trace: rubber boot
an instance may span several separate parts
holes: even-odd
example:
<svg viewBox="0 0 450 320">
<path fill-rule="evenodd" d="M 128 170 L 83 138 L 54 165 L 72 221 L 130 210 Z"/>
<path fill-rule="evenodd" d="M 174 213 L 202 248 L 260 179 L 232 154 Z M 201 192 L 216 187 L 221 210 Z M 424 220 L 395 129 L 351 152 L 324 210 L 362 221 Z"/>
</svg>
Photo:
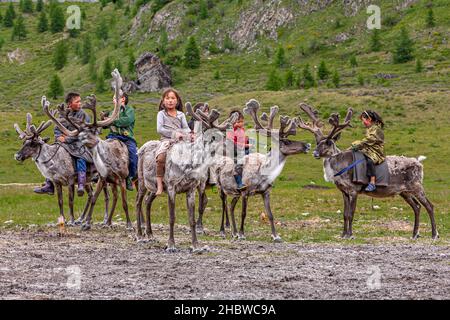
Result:
<svg viewBox="0 0 450 320">
<path fill-rule="evenodd" d="M 127 177 L 126 180 L 126 188 L 128 191 L 132 191 L 134 190 L 131 177 Z"/>
<path fill-rule="evenodd" d="M 243 190 L 247 188 L 247 186 L 246 185 L 242 183 L 242 176 L 240 175 L 234 175 L 235 180 L 238 186 L 237 190 Z"/>
<path fill-rule="evenodd" d="M 34 191 L 35 193 L 42 194 L 46 194 L 53 195 L 54 193 L 54 186 L 53 182 L 49 179 L 47 179 L 46 178 L 45 183 L 42 187 L 35 188 Z"/>
<path fill-rule="evenodd" d="M 77 193 L 80 197 L 84 195 L 84 187 L 86 183 L 86 172 L 78 172 L 78 186 Z"/>
</svg>

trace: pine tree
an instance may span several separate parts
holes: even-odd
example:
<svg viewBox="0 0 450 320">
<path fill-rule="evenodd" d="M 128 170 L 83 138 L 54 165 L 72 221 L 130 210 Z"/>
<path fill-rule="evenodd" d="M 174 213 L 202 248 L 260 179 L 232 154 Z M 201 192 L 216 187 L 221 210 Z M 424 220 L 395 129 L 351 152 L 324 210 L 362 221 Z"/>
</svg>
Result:
<svg viewBox="0 0 450 320">
<path fill-rule="evenodd" d="M 23 0 L 23 4 L 21 8 L 21 9 L 23 13 L 32 13 L 33 11 L 33 5 L 32 0 Z"/>
<path fill-rule="evenodd" d="M 277 50 L 275 61 L 275 66 L 280 67 L 282 67 L 286 65 L 285 51 L 283 47 L 281 46 L 279 46 Z"/>
<path fill-rule="evenodd" d="M 42 33 L 48 31 L 48 22 L 45 11 L 44 10 L 40 13 L 39 17 L 38 26 L 38 32 Z"/>
<path fill-rule="evenodd" d="M 11 38 L 12 40 L 19 39 L 17 40 L 25 39 L 27 35 L 27 31 L 25 25 L 23 16 L 19 16 L 14 25 Z"/>
<path fill-rule="evenodd" d="M 335 85 L 336 88 L 339 88 L 340 82 L 340 77 L 338 72 L 337 69 L 336 69 L 333 74 L 332 80 L 334 85 Z"/>
<path fill-rule="evenodd" d="M 306 89 L 310 88 L 315 86 L 315 81 L 313 76 L 311 72 L 310 71 L 310 67 L 308 63 L 304 68 L 303 71 L 302 77 L 303 81 L 303 87 Z"/>
<path fill-rule="evenodd" d="M 325 61 L 322 60 L 318 68 L 317 74 L 319 79 L 321 80 L 325 80 L 329 77 L 330 73 L 326 65 Z"/>
<path fill-rule="evenodd" d="M 365 83 L 364 78 L 361 74 L 358 76 L 358 82 L 360 86 L 364 86 Z"/>
<path fill-rule="evenodd" d="M 3 22 L 3 17 L 1 11 L 0 12 L 0 26 Z"/>
<path fill-rule="evenodd" d="M 168 39 L 168 35 L 165 29 L 163 29 L 160 36 L 160 40 L 159 42 L 160 46 L 160 50 L 159 50 L 161 57 L 165 57 L 167 53 Z"/>
<path fill-rule="evenodd" d="M 107 41 L 106 40 L 108 39 L 108 25 L 106 20 L 105 19 L 101 19 L 101 20 L 97 27 L 96 31 L 96 35 L 98 39 Z"/>
<path fill-rule="evenodd" d="M 57 4 L 52 3 L 51 5 L 50 12 L 50 29 L 52 33 L 64 32 L 65 22 L 65 18 L 64 13 L 61 7 Z"/>
<path fill-rule="evenodd" d="M 7 9 L 7 10 L 3 19 L 3 25 L 8 28 L 13 27 L 14 25 L 14 20 L 16 16 L 16 14 L 12 3 L 11 1 Z"/>
<path fill-rule="evenodd" d="M 208 8 L 206 3 L 205 0 L 200 0 L 199 7 L 199 18 L 203 20 L 208 18 Z"/>
<path fill-rule="evenodd" d="M 52 79 L 49 85 L 49 93 L 48 91 L 49 96 L 53 99 L 57 99 L 57 97 L 63 95 L 64 91 L 64 89 L 61 81 L 57 74 L 55 74 L 52 78 Z"/>
<path fill-rule="evenodd" d="M 82 62 L 83 64 L 87 64 L 89 61 L 91 57 L 92 53 L 92 46 L 90 38 L 87 34 L 84 38 L 82 49 Z"/>
<path fill-rule="evenodd" d="M 96 60 L 94 55 L 92 55 L 89 60 L 89 76 L 92 81 L 96 81 L 97 77 L 96 64 Z"/>
<path fill-rule="evenodd" d="M 114 69 L 115 68 L 118 70 L 120 74 L 123 74 L 123 68 L 122 64 L 120 60 L 117 60 L 114 65 L 115 65 Z"/>
<path fill-rule="evenodd" d="M 103 73 L 104 79 L 109 79 L 111 76 L 111 72 L 113 71 L 112 67 L 112 63 L 111 62 L 110 57 L 108 57 L 104 60 L 103 67 Z"/>
<path fill-rule="evenodd" d="M 4 43 L 5 42 L 3 38 L 0 37 L 0 51 Z"/>
<path fill-rule="evenodd" d="M 435 27 L 435 23 L 434 14 L 431 4 L 428 9 L 426 21 L 426 25 L 428 28 L 432 28 Z"/>
<path fill-rule="evenodd" d="M 399 37 L 396 42 L 394 51 L 393 56 L 394 63 L 404 63 L 410 61 L 414 58 L 413 52 L 414 48 L 413 47 L 414 43 L 413 42 L 410 38 L 408 33 L 405 27 L 404 26 L 401 30 Z"/>
<path fill-rule="evenodd" d="M 423 70 L 423 65 L 421 59 L 417 59 L 416 62 L 416 67 L 415 69 L 416 73 L 421 73 Z"/>
<path fill-rule="evenodd" d="M 36 11 L 39 12 L 43 11 L 44 7 L 44 5 L 43 0 L 37 0 L 36 7 Z"/>
<path fill-rule="evenodd" d="M 225 37 L 223 45 L 223 48 L 229 50 L 229 51 L 233 51 L 234 49 L 234 45 L 232 41 L 232 40 L 228 34 Z"/>
<path fill-rule="evenodd" d="M 282 81 L 277 72 L 276 69 L 274 69 L 270 72 L 266 85 L 266 90 L 277 91 L 281 90 L 282 86 Z"/>
<path fill-rule="evenodd" d="M 220 73 L 219 70 L 216 70 L 213 77 L 215 80 L 219 80 L 221 76 L 220 77 Z"/>
<path fill-rule="evenodd" d="M 292 70 L 290 70 L 292 69 L 288 70 L 285 76 L 285 86 L 288 88 L 292 88 L 294 85 L 294 74 Z"/>
<path fill-rule="evenodd" d="M 106 91 L 105 84 L 104 76 L 104 72 L 99 72 L 99 74 L 97 76 L 96 85 L 96 89 L 97 93 L 101 93 Z"/>
<path fill-rule="evenodd" d="M 57 45 L 53 55 L 53 62 L 55 69 L 55 70 L 59 70 L 63 68 L 67 62 L 67 49 L 65 44 L 64 41 L 60 41 Z"/>
<path fill-rule="evenodd" d="M 200 65 L 200 52 L 194 37 L 190 37 L 187 44 L 184 55 L 184 67 L 187 68 L 194 69 L 199 67 Z"/>
<path fill-rule="evenodd" d="M 370 40 L 370 50 L 374 52 L 377 52 L 381 50 L 380 34 L 379 29 L 374 29 L 372 32 L 372 34 Z"/>
</svg>

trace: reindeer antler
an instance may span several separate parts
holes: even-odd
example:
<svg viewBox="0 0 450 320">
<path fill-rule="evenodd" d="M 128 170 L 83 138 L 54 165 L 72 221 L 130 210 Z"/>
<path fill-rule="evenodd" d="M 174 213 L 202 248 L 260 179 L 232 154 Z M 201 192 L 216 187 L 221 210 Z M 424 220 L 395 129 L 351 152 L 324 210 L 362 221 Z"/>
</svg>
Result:
<svg viewBox="0 0 450 320">
<path fill-rule="evenodd" d="M 255 125 L 255 130 L 259 132 L 261 131 L 268 136 L 271 136 L 271 132 L 273 128 L 273 122 L 275 117 L 279 110 L 278 106 L 271 107 L 269 117 L 265 112 L 261 115 L 260 119 L 268 122 L 268 126 L 264 127 L 259 120 L 257 115 L 260 105 L 258 101 L 254 99 L 252 99 L 246 103 L 246 106 L 243 111 L 251 116 L 253 121 Z"/>
<path fill-rule="evenodd" d="M 119 114 L 120 110 L 120 100 L 122 96 L 123 93 L 121 89 L 123 81 L 121 76 L 120 73 L 116 67 L 111 74 L 114 80 L 115 84 L 115 101 L 116 99 L 115 107 L 111 115 L 104 120 L 96 122 L 96 113 L 95 108 L 96 104 L 94 102 L 94 119 L 93 126 L 102 127 L 106 127 L 113 123 L 112 122 L 116 120 Z"/>
<path fill-rule="evenodd" d="M 302 110 L 306 113 L 312 122 L 313 123 L 304 122 L 300 115 L 297 119 L 296 117 L 296 123 L 297 127 L 307 130 L 311 132 L 315 135 L 316 141 L 318 142 L 323 138 L 323 134 L 321 130 L 323 126 L 323 125 L 322 121 L 318 118 L 318 111 L 316 110 L 312 107 L 305 103 L 301 103 L 299 107 Z"/>
<path fill-rule="evenodd" d="M 332 114 L 329 119 L 329 123 L 334 127 L 327 137 L 327 139 L 331 139 L 337 136 L 341 131 L 347 127 L 351 127 L 351 119 L 353 115 L 353 108 L 349 107 L 343 124 L 339 124 L 339 115 L 335 113 Z"/>
<path fill-rule="evenodd" d="M 296 118 L 292 119 L 288 116 L 280 116 L 280 126 L 279 135 L 281 139 L 286 139 L 288 136 L 297 134 L 297 130 Z"/>
<path fill-rule="evenodd" d="M 41 102 L 43 109 L 44 113 L 50 118 L 61 131 L 64 135 L 69 136 L 77 136 L 79 132 L 78 130 L 73 130 L 71 131 L 66 128 L 56 117 L 57 110 L 51 110 L 49 109 L 50 103 L 46 98 L 47 97 L 43 96 Z"/>
</svg>

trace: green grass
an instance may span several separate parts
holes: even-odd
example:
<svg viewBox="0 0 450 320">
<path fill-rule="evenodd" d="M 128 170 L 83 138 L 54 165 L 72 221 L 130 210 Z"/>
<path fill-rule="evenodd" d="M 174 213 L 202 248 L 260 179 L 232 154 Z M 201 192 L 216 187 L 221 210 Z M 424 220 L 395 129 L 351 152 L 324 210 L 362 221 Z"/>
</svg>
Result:
<svg viewBox="0 0 450 320">
<path fill-rule="evenodd" d="M 238 51 L 206 56 L 204 49 L 214 38 L 211 30 L 219 29 L 222 34 L 231 30 L 243 9 L 250 7 L 247 0 L 239 7 L 235 1 L 217 1 L 207 20 L 195 21 L 195 34 L 202 49 L 201 67 L 195 70 L 187 70 L 180 66 L 172 67 L 174 86 L 181 92 L 184 102 L 206 101 L 226 115 L 232 108 L 242 108 L 250 98 L 259 99 L 265 112 L 273 105 L 280 105 L 280 114 L 300 115 L 298 104 L 305 101 L 317 108 L 325 119 L 334 111 L 343 114 L 349 105 L 359 112 L 369 107 L 380 112 L 386 122 L 386 153 L 416 157 L 422 154 L 428 157 L 424 164 L 425 175 L 424 184 L 430 199 L 435 205 L 437 224 L 442 239 L 437 243 L 448 243 L 450 222 L 449 214 L 450 156 L 450 115 L 449 104 L 450 45 L 449 41 L 450 13 L 448 0 L 433 1 L 437 26 L 432 29 L 424 28 L 426 0 L 397 13 L 391 1 L 375 1 L 382 7 L 382 17 L 395 14 L 400 20 L 395 26 L 382 28 L 382 50 L 376 53 L 368 52 L 369 35 L 364 27 L 367 16 L 364 9 L 354 17 L 345 17 L 338 3 L 307 16 L 300 15 L 293 26 L 279 28 L 277 42 L 262 36 L 252 52 Z M 13 128 L 15 121 L 24 127 L 26 111 L 32 113 L 36 123 L 46 119 L 39 105 L 41 96 L 47 93 L 49 79 L 54 72 L 51 60 L 55 43 L 63 34 L 36 33 L 37 14 L 25 18 L 29 34 L 27 40 L 10 42 L 11 29 L 0 28 L 0 36 L 6 41 L 0 53 L 0 184 L 21 183 L 39 183 L 44 180 L 30 159 L 21 165 L 12 159 L 21 144 Z M 292 156 L 275 184 L 272 194 L 272 205 L 279 232 L 285 241 L 324 242 L 342 242 L 338 237 L 341 233 L 343 204 L 339 191 L 323 180 L 322 163 L 309 155 Z M 81 36 L 91 33 L 99 70 L 107 56 L 127 67 L 129 49 L 137 56 L 147 50 L 154 52 L 158 45 L 158 33 L 153 34 L 138 46 L 139 41 L 147 29 L 141 28 L 133 39 L 127 34 L 132 20 L 110 4 L 101 12 L 99 4 L 78 4 L 85 10 L 87 16 Z M 385 241 L 408 241 L 412 231 L 413 213 L 400 197 L 374 201 L 382 209 L 375 211 L 370 210 L 371 199 L 360 197 L 354 225 L 358 243 Z M 56 197 L 34 195 L 31 186 L 8 186 L 0 186 L 0 226 L 44 225 L 56 221 L 58 210 Z M 278 45 L 285 47 L 288 66 L 278 70 L 282 76 L 290 67 L 297 76 L 307 62 L 312 68 L 324 60 L 330 70 L 338 69 L 341 76 L 341 89 L 330 89 L 326 83 L 317 88 L 306 90 L 295 89 L 276 92 L 263 91 Z M 129 99 L 137 112 L 136 135 L 138 145 L 158 137 L 155 126 L 159 93 L 143 94 L 134 93 Z M 83 65 L 71 49 L 68 65 L 59 73 L 66 91 L 75 90 L 85 96 L 94 92 L 95 84 L 88 78 L 88 65 Z M 422 59 L 426 72 L 415 74 L 415 61 L 399 65 L 392 63 L 391 53 L 395 37 L 402 26 L 407 26 L 415 42 L 416 56 Z M 250 202 L 246 227 L 248 239 L 270 241 L 270 227 L 259 218 L 264 207 L 260 197 L 253 197 Z M 208 190 L 210 199 L 204 225 L 211 230 L 219 230 L 221 204 L 217 194 Z M 117 20 L 106 44 L 94 39 L 96 21 L 103 17 L 110 18 L 114 13 Z M 168 43 L 170 53 L 182 56 L 187 36 L 193 33 L 194 28 L 182 28 L 180 37 Z M 344 149 L 365 133 L 363 127 L 354 119 L 354 128 L 345 131 L 339 144 Z M 166 198 L 155 200 L 153 222 L 168 224 Z M 25 64 L 9 63 L 5 55 L 19 47 L 26 52 Z M 183 194 L 177 201 L 177 223 L 188 225 Z M 111 109 L 111 91 L 98 95 L 98 109 Z M 421 230 L 426 242 L 430 235 L 429 219 L 423 209 Z M 336 35 L 342 32 L 352 33 L 352 39 L 339 44 L 331 45 Z M 379 72 L 397 74 L 397 78 L 384 82 L 373 77 Z M 95 220 L 100 221 L 103 215 L 102 196 L 95 210 Z M 313 39 L 324 45 L 322 49 L 310 53 L 308 47 Z M 299 132 L 297 139 L 313 142 L 310 133 Z M 134 192 L 128 195 L 131 214 L 134 218 Z M 310 190 L 303 187 L 312 183 L 331 189 Z M 357 55 L 358 67 L 350 68 L 350 55 Z M 66 40 L 72 49 L 82 39 L 78 38 Z M 84 200 L 76 198 L 77 215 L 82 209 Z M 334 19 L 339 16 L 343 26 L 336 29 Z M 359 74 L 365 79 L 365 87 L 358 84 Z M 144 17 L 143 26 L 149 26 L 151 17 Z M 116 212 L 123 218 L 123 213 L 119 203 Z M 283 1 L 283 5 L 294 5 L 297 1 Z M 7 5 L 0 2 L 0 10 L 3 14 Z M 213 78 L 218 69 L 220 79 Z M 306 55 L 301 54 L 301 47 L 305 48 Z M 49 128 L 45 135 L 53 136 Z M 205 239 L 216 237 L 215 232 Z M 134 76 L 124 72 L 125 77 Z M 53 106 L 61 101 L 52 101 Z"/>
</svg>

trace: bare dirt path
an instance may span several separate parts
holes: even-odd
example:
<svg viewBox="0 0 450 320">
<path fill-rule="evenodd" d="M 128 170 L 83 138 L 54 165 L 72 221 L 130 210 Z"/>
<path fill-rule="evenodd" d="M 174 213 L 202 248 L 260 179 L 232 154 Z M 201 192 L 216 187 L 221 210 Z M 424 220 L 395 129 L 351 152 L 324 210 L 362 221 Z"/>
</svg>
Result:
<svg viewBox="0 0 450 320">
<path fill-rule="evenodd" d="M 177 226 L 176 241 L 180 250 L 176 253 L 165 253 L 164 248 L 167 237 L 167 226 L 156 225 L 154 231 L 159 242 L 148 244 L 136 244 L 131 233 L 120 227 L 108 231 L 97 228 L 87 233 L 80 233 L 77 228 L 70 228 L 65 237 L 59 237 L 54 229 L 0 230 L 0 299 L 319 299 L 450 299 L 450 247 L 420 243 L 377 245 L 335 245 L 288 243 L 275 244 L 263 242 L 200 239 L 201 243 L 209 247 L 209 251 L 202 254 L 190 254 L 189 249 L 189 235 L 186 227 Z"/>
</svg>

